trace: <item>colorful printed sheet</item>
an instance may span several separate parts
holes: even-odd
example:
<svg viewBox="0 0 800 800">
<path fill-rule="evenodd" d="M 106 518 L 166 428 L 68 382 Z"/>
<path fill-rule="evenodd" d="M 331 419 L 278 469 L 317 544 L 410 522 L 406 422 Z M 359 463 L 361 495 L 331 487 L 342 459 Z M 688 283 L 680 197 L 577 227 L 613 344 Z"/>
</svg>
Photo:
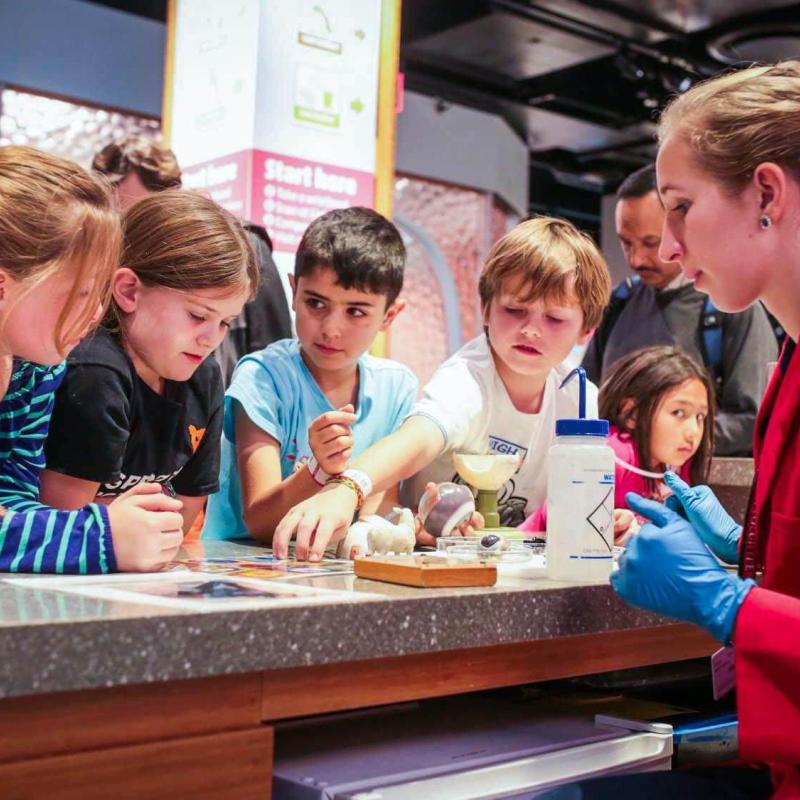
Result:
<svg viewBox="0 0 800 800">
<path fill-rule="evenodd" d="M 144 604 L 197 612 L 211 612 L 223 610 L 246 610 L 286 606 L 290 606 L 370 599 L 372 595 L 356 595 L 338 590 L 304 586 L 298 583 L 276 580 L 266 583 L 262 580 L 236 575 L 180 570 L 146 574 L 121 574 L 85 576 L 52 576 L 5 580 L 28 589 L 46 589 L 112 602 Z M 285 573 L 274 573 L 272 577 L 290 577 Z"/>
<path fill-rule="evenodd" d="M 262 579 L 272 579 L 279 578 L 284 580 L 294 577 L 308 577 L 332 575 L 344 575 L 353 573 L 353 562 L 348 560 L 332 559 L 324 559 L 318 562 L 301 561 L 294 559 L 277 560 L 270 554 L 245 559 L 227 558 L 204 558 L 182 559 L 171 562 L 168 570 L 180 570 L 187 569 L 193 572 L 202 572 L 208 574 L 219 574 L 234 575 L 240 577 Z"/>
</svg>

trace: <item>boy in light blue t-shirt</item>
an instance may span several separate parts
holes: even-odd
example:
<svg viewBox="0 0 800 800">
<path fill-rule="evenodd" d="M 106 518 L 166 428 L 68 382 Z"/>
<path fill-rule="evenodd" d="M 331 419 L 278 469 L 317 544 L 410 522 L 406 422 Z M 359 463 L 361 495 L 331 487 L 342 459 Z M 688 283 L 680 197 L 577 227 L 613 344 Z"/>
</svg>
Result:
<svg viewBox="0 0 800 800">
<path fill-rule="evenodd" d="M 250 536 L 270 544 L 274 527 L 290 508 L 317 492 L 329 480 L 345 472 L 351 458 L 396 429 L 410 411 L 417 393 L 417 380 L 407 366 L 366 354 L 379 330 L 385 332 L 406 303 L 396 298 L 402 287 L 405 249 L 395 225 L 368 208 L 335 209 L 315 220 L 305 232 L 296 256 L 294 275 L 290 278 L 298 339 L 279 341 L 240 360 L 226 395 L 219 492 L 209 498 L 202 539 L 226 539 Z M 393 501 L 394 497 L 372 494 L 361 509 L 362 514 L 372 513 Z"/>
</svg>

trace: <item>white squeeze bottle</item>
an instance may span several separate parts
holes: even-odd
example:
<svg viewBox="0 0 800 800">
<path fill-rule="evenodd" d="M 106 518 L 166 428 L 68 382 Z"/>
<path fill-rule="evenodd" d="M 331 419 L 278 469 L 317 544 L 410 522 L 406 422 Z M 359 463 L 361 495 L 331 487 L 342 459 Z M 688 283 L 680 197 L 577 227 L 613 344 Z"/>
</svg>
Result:
<svg viewBox="0 0 800 800">
<path fill-rule="evenodd" d="M 547 530 L 546 545 L 547 575 L 550 579 L 600 582 L 607 582 L 612 570 L 613 522 L 615 461 L 614 451 L 606 444 L 610 426 L 606 420 L 586 419 L 586 374 L 579 366 L 567 375 L 560 388 L 564 387 L 577 373 L 579 377 L 579 419 L 560 419 L 556 421 L 556 438 L 548 453 Z"/>
</svg>

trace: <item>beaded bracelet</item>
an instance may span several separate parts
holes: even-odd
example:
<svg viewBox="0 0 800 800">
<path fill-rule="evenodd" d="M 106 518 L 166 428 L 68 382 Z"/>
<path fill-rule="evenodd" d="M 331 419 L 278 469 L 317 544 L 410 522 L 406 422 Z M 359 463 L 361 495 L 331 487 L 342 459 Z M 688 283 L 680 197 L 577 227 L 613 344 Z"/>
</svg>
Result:
<svg viewBox="0 0 800 800">
<path fill-rule="evenodd" d="M 366 497 L 362 489 L 354 479 L 343 474 L 340 474 L 329 478 L 326 482 L 326 485 L 337 484 L 343 485 L 351 489 L 357 495 L 356 510 L 359 510 L 363 507 Z"/>
</svg>

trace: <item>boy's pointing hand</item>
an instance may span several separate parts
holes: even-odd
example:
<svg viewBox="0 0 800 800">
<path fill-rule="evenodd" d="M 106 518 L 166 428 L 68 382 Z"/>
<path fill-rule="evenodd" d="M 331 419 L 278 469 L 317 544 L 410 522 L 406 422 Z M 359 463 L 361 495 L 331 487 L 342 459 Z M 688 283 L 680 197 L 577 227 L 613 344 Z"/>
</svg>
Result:
<svg viewBox="0 0 800 800">
<path fill-rule="evenodd" d="M 273 553 L 278 558 L 287 558 L 289 543 L 294 536 L 296 540 L 296 557 L 301 560 L 318 561 L 322 559 L 326 546 L 337 542 L 344 538 L 353 519 L 357 503 L 357 496 L 353 490 L 346 486 L 333 484 L 325 487 L 316 494 L 295 506 L 285 515 L 275 530 L 272 542 Z"/>
</svg>

